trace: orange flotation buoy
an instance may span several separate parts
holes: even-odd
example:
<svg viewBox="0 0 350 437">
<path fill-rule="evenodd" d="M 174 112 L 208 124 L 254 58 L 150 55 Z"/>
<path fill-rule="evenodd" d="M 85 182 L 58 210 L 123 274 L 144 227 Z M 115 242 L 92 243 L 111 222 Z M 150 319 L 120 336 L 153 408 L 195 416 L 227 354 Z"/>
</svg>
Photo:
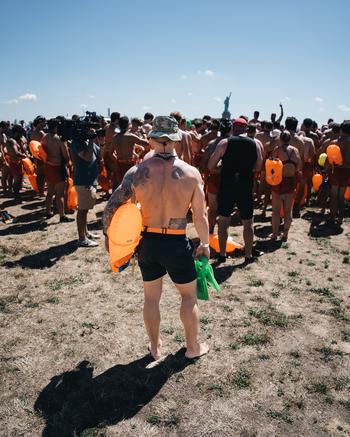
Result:
<svg viewBox="0 0 350 437">
<path fill-rule="evenodd" d="M 39 159 L 45 162 L 47 161 L 47 154 L 42 145 L 39 141 L 31 140 L 29 144 L 29 147 L 32 154 L 34 158 Z"/>
<path fill-rule="evenodd" d="M 24 176 L 27 177 L 34 191 L 38 192 L 37 178 L 36 177 L 35 167 L 33 163 L 30 158 L 23 158 L 21 162 L 22 162 L 23 172 Z"/>
<path fill-rule="evenodd" d="M 313 188 L 315 192 L 317 192 L 321 186 L 323 181 L 323 178 L 321 174 L 317 173 L 313 175 L 312 180 Z"/>
<path fill-rule="evenodd" d="M 36 175 L 32 176 L 28 176 L 28 179 L 32 187 L 35 192 L 39 192 L 37 181 L 37 179 Z"/>
<path fill-rule="evenodd" d="M 110 187 L 110 183 L 109 183 L 107 171 L 105 167 L 103 167 L 101 172 L 98 177 L 98 182 L 101 187 L 104 191 L 108 191 Z"/>
<path fill-rule="evenodd" d="M 117 209 L 113 216 L 110 224 L 107 230 L 107 234 L 109 242 L 110 267 L 113 272 L 118 272 L 131 258 L 141 239 L 142 225 L 142 218 L 140 210 L 135 204 L 128 202 Z"/>
<path fill-rule="evenodd" d="M 347 201 L 349 201 L 350 199 L 350 186 L 348 186 L 345 191 L 344 195 L 344 199 Z"/>
<path fill-rule="evenodd" d="M 343 163 L 343 159 L 340 148 L 338 145 L 332 144 L 328 146 L 326 151 L 328 160 L 330 164 L 337 165 L 342 165 Z"/>
<path fill-rule="evenodd" d="M 30 158 L 23 158 L 22 161 L 23 171 L 24 176 L 28 177 L 30 176 L 34 176 L 35 174 L 35 168 L 33 163 Z"/>
<path fill-rule="evenodd" d="M 66 204 L 67 202 L 67 208 L 71 210 L 73 210 L 77 209 L 78 201 L 77 191 L 76 190 L 74 186 L 73 179 L 70 177 L 69 176 L 67 180 L 68 182 L 67 193 L 66 198 L 67 196 Z"/>
<path fill-rule="evenodd" d="M 266 178 L 266 182 L 270 185 L 274 186 L 279 185 L 282 181 L 283 173 L 283 165 L 282 161 L 278 159 L 274 160 L 272 159 L 267 159 L 265 163 Z"/>
<path fill-rule="evenodd" d="M 242 245 L 233 241 L 232 237 L 229 236 L 227 240 L 226 248 L 226 252 L 229 253 L 233 252 L 237 249 L 242 249 Z M 216 234 L 213 234 L 209 235 L 209 244 L 212 249 L 219 253 L 220 252 L 218 235 Z"/>
</svg>

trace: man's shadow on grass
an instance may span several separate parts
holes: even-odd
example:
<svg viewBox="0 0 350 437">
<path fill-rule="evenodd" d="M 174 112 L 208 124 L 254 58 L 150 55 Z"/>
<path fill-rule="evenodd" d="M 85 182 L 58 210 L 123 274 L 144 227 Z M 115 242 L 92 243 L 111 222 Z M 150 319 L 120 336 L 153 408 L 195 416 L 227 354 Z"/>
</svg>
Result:
<svg viewBox="0 0 350 437">
<path fill-rule="evenodd" d="M 318 223 L 312 222 L 310 225 L 309 231 L 308 235 L 311 237 L 318 238 L 325 238 L 336 235 L 339 235 L 343 233 L 343 228 L 339 225 L 335 225 L 337 224 L 332 225 L 327 223 Z"/>
<path fill-rule="evenodd" d="M 38 222 L 23 223 L 19 223 L 11 225 L 7 225 L 4 229 L 0 229 L 0 236 L 17 235 L 21 235 L 37 231 L 44 231 L 48 227 L 48 223 L 45 221 L 36 221 Z"/>
<path fill-rule="evenodd" d="M 9 268 L 19 267 L 32 269 L 36 269 L 49 268 L 56 264 L 60 259 L 62 257 L 71 254 L 77 250 L 77 242 L 75 240 L 59 245 L 51 247 L 47 249 L 32 255 L 27 255 L 23 257 L 16 261 L 8 261 L 2 264 L 2 266 Z"/>
<path fill-rule="evenodd" d="M 184 353 L 185 349 L 181 349 L 174 355 L 167 356 L 165 360 L 147 369 L 147 365 L 152 361 L 149 355 L 125 365 L 117 365 L 109 369 L 100 375 L 93 377 L 93 366 L 87 361 L 81 362 L 75 369 L 53 377 L 50 382 L 40 393 L 33 408 L 45 419 L 46 425 L 41 437 L 68 437 L 79 436 L 87 429 L 101 426 L 114 425 L 123 420 L 134 417 L 139 411 L 153 399 L 172 375 L 183 370 L 195 361 L 186 359 Z"/>
</svg>

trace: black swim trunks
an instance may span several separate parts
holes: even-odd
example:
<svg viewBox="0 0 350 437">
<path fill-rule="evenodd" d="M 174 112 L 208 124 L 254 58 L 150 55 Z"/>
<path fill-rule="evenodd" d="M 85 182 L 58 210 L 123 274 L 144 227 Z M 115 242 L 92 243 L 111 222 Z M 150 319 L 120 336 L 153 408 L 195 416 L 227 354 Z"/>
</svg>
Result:
<svg viewBox="0 0 350 437">
<path fill-rule="evenodd" d="M 236 205 L 239 211 L 242 220 L 248 220 L 252 219 L 253 215 L 253 200 L 252 185 L 250 181 L 247 182 L 243 181 L 235 184 L 221 184 L 220 190 L 218 196 L 218 214 L 225 217 L 229 217 L 232 213 L 235 205 Z"/>
<path fill-rule="evenodd" d="M 196 274 L 194 262 L 193 247 L 191 241 L 184 235 L 167 235 L 145 232 L 138 247 L 138 263 L 140 267 L 142 276 L 144 281 L 152 281 L 160 278 L 168 273 L 173 282 L 177 284 L 184 284 L 189 283 L 196 279 Z"/>
</svg>

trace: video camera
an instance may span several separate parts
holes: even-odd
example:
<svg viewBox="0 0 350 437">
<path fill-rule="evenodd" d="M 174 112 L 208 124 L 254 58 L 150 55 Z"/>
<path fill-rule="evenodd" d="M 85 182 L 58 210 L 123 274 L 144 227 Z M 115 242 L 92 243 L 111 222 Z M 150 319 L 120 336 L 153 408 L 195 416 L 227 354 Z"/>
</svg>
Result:
<svg viewBox="0 0 350 437">
<path fill-rule="evenodd" d="M 73 120 L 59 117 L 58 120 L 59 122 L 57 132 L 61 137 L 63 141 L 73 140 L 84 141 L 96 138 L 97 137 L 103 137 L 105 134 L 105 130 L 100 128 L 100 118 L 96 114 L 96 112 L 92 112 L 86 111 L 86 115 Z M 94 129 L 95 131 L 93 134 L 90 129 Z"/>
</svg>

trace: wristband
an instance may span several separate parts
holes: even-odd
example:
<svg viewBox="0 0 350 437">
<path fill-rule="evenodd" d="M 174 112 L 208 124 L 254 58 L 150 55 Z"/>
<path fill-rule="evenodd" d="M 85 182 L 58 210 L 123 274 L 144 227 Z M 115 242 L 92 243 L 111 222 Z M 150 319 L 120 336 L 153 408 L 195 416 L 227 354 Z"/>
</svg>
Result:
<svg viewBox="0 0 350 437">
<path fill-rule="evenodd" d="M 209 248 L 209 243 L 200 243 L 200 246 L 204 248 Z"/>
</svg>

